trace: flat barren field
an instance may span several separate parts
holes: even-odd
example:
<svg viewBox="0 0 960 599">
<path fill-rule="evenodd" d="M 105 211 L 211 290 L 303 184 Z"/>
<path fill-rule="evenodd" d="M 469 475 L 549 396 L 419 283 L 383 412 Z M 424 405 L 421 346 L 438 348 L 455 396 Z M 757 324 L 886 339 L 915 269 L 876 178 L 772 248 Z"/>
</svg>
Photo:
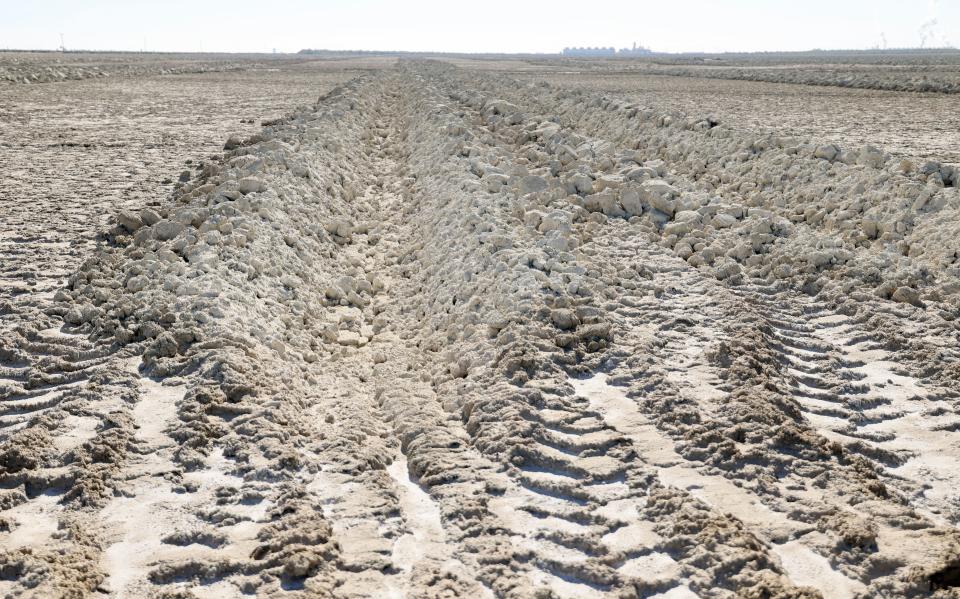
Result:
<svg viewBox="0 0 960 599">
<path fill-rule="evenodd" d="M 955 100 L 950 90 L 835 85 L 807 77 L 787 82 L 636 72 L 601 61 L 354 58 L 88 56 L 82 66 L 0 52 L 0 97 L 0 594 L 8 597 L 229 598 L 253 597 L 770 598 L 957 597 L 960 581 L 960 202 Z M 868 82 L 896 79 L 896 65 L 874 65 Z"/>
</svg>

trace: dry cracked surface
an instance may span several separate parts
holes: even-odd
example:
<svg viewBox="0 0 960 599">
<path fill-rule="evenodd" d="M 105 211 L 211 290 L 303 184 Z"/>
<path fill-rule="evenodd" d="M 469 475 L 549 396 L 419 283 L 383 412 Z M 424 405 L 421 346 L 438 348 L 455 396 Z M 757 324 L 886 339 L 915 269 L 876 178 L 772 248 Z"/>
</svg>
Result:
<svg viewBox="0 0 960 599">
<path fill-rule="evenodd" d="M 5 294 L 0 367 L 0 590 L 10 597 L 843 597 L 955 597 L 960 593 L 960 374 L 956 317 L 960 308 L 957 178 L 949 165 L 899 158 L 872 147 L 842 148 L 811 140 L 747 132 L 619 97 L 515 80 L 502 74 L 414 60 L 369 70 L 235 138 L 177 185 L 97 208 L 106 216 L 94 233 L 64 233 L 62 239 L 81 244 L 74 259 L 59 245 L 42 254 L 70 266 L 65 285 Z"/>
</svg>

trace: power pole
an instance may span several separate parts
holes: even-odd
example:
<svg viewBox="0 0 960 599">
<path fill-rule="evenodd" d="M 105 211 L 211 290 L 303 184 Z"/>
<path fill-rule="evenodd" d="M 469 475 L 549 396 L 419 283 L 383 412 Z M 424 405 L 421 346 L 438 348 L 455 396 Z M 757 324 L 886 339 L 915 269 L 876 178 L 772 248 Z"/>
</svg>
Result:
<svg viewBox="0 0 960 599">
<path fill-rule="evenodd" d="M 60 32 L 60 40 L 61 42 L 59 50 L 62 52 L 66 52 L 66 49 L 64 41 L 64 34 Z"/>
</svg>

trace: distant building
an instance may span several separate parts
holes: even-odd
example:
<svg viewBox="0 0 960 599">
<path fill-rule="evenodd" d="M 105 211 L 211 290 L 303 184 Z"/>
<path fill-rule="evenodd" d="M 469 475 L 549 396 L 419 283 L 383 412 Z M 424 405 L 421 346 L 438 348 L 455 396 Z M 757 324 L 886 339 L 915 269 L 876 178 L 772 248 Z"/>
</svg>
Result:
<svg viewBox="0 0 960 599">
<path fill-rule="evenodd" d="M 563 49 L 563 55 L 570 56 L 613 56 L 617 53 L 614 47 L 569 47 Z"/>
<path fill-rule="evenodd" d="M 649 49 L 634 43 L 632 48 L 625 48 L 618 50 L 613 47 L 568 47 L 563 49 L 562 53 L 564 56 L 581 57 L 602 57 L 625 56 L 638 56 L 651 55 L 653 52 Z"/>
<path fill-rule="evenodd" d="M 652 50 L 643 46 L 639 46 L 634 42 L 632 48 L 625 48 L 618 51 L 618 55 L 629 56 L 640 56 L 649 55 L 653 54 Z"/>
</svg>

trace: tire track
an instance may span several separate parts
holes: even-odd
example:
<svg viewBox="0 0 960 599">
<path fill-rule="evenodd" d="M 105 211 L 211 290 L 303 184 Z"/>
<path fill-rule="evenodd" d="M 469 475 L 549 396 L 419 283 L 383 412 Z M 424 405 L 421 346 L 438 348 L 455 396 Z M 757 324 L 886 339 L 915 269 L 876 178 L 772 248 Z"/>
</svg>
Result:
<svg viewBox="0 0 960 599">
<path fill-rule="evenodd" d="M 607 546 L 596 543 L 596 535 L 615 543 L 617 529 L 644 531 L 644 523 L 653 522 L 658 529 L 677 529 L 689 514 L 658 514 L 650 507 L 667 494 L 704 519 L 724 520 L 684 491 L 648 488 L 651 471 L 638 470 L 628 456 L 633 455 L 630 440 L 615 432 L 585 400 L 570 398 L 565 382 L 554 383 L 522 377 L 523 395 L 517 411 L 500 410 L 500 417 L 514 418 L 522 414 L 523 426 L 515 425 L 509 441 L 489 448 L 508 455 L 511 476 L 519 483 L 522 495 L 507 495 L 513 509 L 537 514 L 550 524 L 526 535 L 538 543 L 531 549 L 539 555 L 555 555 L 559 558 L 532 560 L 539 570 L 535 580 L 563 596 L 607 594 L 626 587 L 649 593 L 685 593 L 691 588 L 709 597 L 717 592 L 717 581 L 703 571 L 703 564 L 683 563 L 692 556 L 671 546 L 675 559 L 657 547 L 640 544 L 610 555 Z M 509 126 L 518 124 L 508 118 L 511 109 L 494 100 L 466 121 L 494 123 L 481 139 L 500 139 L 501 146 L 498 170 L 509 173 L 512 169 L 503 159 L 504 151 L 524 136 L 515 137 Z M 772 588 L 791 585 L 777 573 L 776 560 L 757 545 L 757 585 Z M 586 449 L 570 439 L 560 440 L 557 435 L 597 435 L 605 432 L 620 440 L 612 444 L 612 453 L 595 448 Z M 617 505 L 622 519 L 609 520 L 593 511 L 603 505 Z M 584 247 L 584 253 L 592 257 L 589 266 L 605 272 L 606 257 Z M 449 94 L 473 110 L 484 101 L 465 94 Z M 715 378 L 705 369 L 691 387 L 713 384 Z M 482 447 L 487 433 L 495 437 L 500 428 L 490 423 L 494 431 L 479 430 L 475 443 Z M 490 175 L 490 170 L 471 163 L 471 170 L 486 180 Z M 577 321 L 595 310 L 590 306 L 576 307 Z M 571 528 L 569 523 L 599 525 L 599 531 Z M 635 578 L 639 564 L 654 568 Z M 467 125 L 453 129 L 457 131 L 469 130 Z M 602 272 L 603 284 L 611 280 Z M 570 342 L 557 340 L 561 348 Z M 598 283 L 591 274 L 590 285 Z M 479 151 L 476 156 L 489 160 Z M 519 177 L 521 188 L 526 181 Z"/>
<path fill-rule="evenodd" d="M 879 463 L 879 467 L 897 484 L 897 478 L 907 483 L 901 490 L 930 517 L 939 523 L 956 525 L 958 521 L 956 487 L 959 473 L 956 466 L 960 442 L 957 431 L 956 397 L 947 389 L 927 386 L 898 364 L 898 358 L 868 331 L 863 329 L 854 320 L 815 302 L 804 302 L 791 313 L 774 312 L 778 316 L 769 318 L 776 339 L 782 344 L 796 394 L 806 417 L 824 435 Z"/>
<path fill-rule="evenodd" d="M 627 435 L 640 450 L 640 458 L 656 468 L 657 476 L 664 484 L 689 491 L 697 498 L 718 510 L 730 514 L 748 526 L 766 541 L 779 559 L 787 575 L 794 584 L 813 587 L 826 597 L 852 597 L 866 589 L 864 585 L 834 570 L 828 559 L 816 553 L 801 542 L 793 541 L 778 543 L 772 540 L 788 538 L 799 532 L 807 532 L 804 525 L 768 508 L 759 497 L 735 485 L 725 478 L 701 474 L 680 455 L 671 449 L 673 441 L 640 412 L 633 401 L 622 391 L 608 384 L 606 375 L 600 373 L 589 379 L 581 379 L 574 382 L 575 388 L 587 397 L 610 425 Z"/>
</svg>

